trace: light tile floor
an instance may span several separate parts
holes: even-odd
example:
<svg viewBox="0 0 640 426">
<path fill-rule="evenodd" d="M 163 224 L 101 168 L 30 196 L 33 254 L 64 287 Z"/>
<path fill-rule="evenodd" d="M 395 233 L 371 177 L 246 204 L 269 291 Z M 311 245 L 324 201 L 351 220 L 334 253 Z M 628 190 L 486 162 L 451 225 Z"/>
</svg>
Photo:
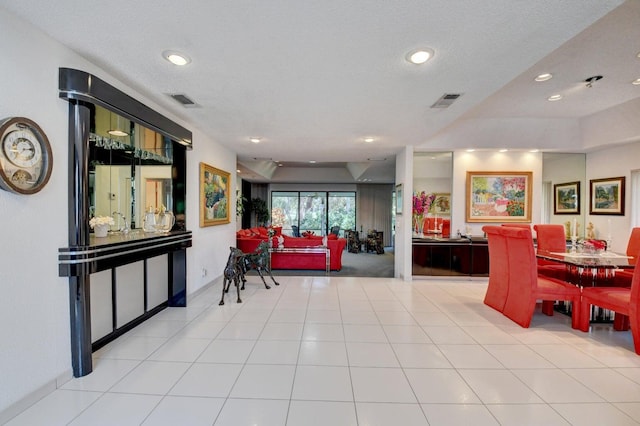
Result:
<svg viewBox="0 0 640 426">
<path fill-rule="evenodd" d="M 10 421 L 8 425 L 303 425 L 519 425 L 636 425 L 640 423 L 640 357 L 633 352 L 630 332 L 614 332 L 607 325 L 594 326 L 589 334 L 571 330 L 569 318 L 558 314 L 549 318 L 536 311 L 530 329 L 523 329 L 482 303 L 487 281 L 420 280 L 408 283 L 395 279 L 279 276 L 280 286 L 267 290 L 253 276 L 242 295 L 244 303 L 236 304 L 233 296 L 226 298 L 227 305 L 218 306 L 220 288 L 216 285 L 190 300 L 188 308 L 169 308 L 94 354 L 94 372 L 86 377 L 73 379 Z"/>
</svg>

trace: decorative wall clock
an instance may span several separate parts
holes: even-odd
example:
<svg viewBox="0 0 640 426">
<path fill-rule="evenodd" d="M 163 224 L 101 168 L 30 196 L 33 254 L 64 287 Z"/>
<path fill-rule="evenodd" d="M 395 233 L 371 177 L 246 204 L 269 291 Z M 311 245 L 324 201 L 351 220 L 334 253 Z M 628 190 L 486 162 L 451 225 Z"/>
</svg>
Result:
<svg viewBox="0 0 640 426">
<path fill-rule="evenodd" d="M 42 129 L 32 120 L 22 117 L 12 117 L 4 120 L 0 123 L 0 188 L 19 194 L 32 194 L 41 190 L 49 180 L 52 169 L 52 153 L 49 141 Z"/>
</svg>

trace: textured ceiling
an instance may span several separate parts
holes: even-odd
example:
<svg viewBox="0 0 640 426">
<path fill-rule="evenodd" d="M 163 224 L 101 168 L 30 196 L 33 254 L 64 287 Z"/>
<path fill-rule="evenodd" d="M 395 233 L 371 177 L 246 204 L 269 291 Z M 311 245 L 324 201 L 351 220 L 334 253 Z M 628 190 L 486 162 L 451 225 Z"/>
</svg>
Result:
<svg viewBox="0 0 640 426">
<path fill-rule="evenodd" d="M 557 148 L 561 140 L 572 142 L 571 128 L 548 120 L 572 121 L 640 96 L 640 89 L 628 83 L 639 77 L 640 1 L 602 0 L 455 0 L 351 1 L 251 0 L 225 1 L 109 0 L 57 0 L 53 2 L 0 0 L 0 6 L 25 19 L 220 143 L 237 152 L 242 167 L 256 178 L 277 179 L 278 167 L 264 164 L 266 157 L 290 164 L 309 161 L 345 163 L 354 181 L 374 176 L 381 181 L 393 181 L 394 156 L 403 146 L 412 145 L 420 149 L 448 150 L 469 147 L 498 148 L 505 144 L 498 135 L 529 134 L 508 142 L 512 148 Z M 403 57 L 410 49 L 427 46 L 435 49 L 435 57 L 422 67 L 407 63 Z M 166 49 L 180 50 L 192 57 L 192 64 L 178 69 L 160 56 Z M 449 109 L 429 108 L 444 93 L 463 94 Z M 183 93 L 198 103 L 196 108 L 184 108 L 166 94 Z M 555 78 L 544 84 L 534 84 L 532 79 L 540 72 L 553 72 Z M 589 90 L 581 81 L 597 73 L 606 77 Z M 545 98 L 555 92 L 565 93 L 565 100 L 553 104 Z M 261 144 L 249 143 L 250 136 L 264 138 Z M 363 142 L 364 137 L 376 138 L 370 145 Z M 370 163 L 369 158 L 388 160 Z"/>
</svg>

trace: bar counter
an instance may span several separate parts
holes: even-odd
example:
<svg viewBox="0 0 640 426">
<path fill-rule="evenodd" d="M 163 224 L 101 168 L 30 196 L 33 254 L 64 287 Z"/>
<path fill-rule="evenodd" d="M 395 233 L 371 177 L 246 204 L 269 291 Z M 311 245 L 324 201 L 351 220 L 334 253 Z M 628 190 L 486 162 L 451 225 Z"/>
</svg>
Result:
<svg viewBox="0 0 640 426">
<path fill-rule="evenodd" d="M 138 229 L 125 233 L 109 233 L 107 237 L 97 238 L 91 233 L 89 246 L 76 246 L 59 249 L 59 276 L 63 277 L 78 276 L 97 272 L 115 267 L 126 263 L 151 257 L 155 255 L 186 248 L 192 245 L 192 238 L 191 231 L 175 231 L 167 233 L 146 233 Z"/>
<path fill-rule="evenodd" d="M 167 233 L 146 233 L 141 230 L 134 230 L 127 233 L 113 233 L 97 239 L 92 233 L 89 237 L 89 244 L 60 248 L 58 253 L 59 267 L 59 276 L 69 278 L 69 290 L 71 317 L 71 340 L 74 377 L 80 377 L 92 372 L 92 352 L 98 349 L 169 306 L 186 307 L 186 249 L 192 245 L 192 231 L 174 231 Z"/>
</svg>

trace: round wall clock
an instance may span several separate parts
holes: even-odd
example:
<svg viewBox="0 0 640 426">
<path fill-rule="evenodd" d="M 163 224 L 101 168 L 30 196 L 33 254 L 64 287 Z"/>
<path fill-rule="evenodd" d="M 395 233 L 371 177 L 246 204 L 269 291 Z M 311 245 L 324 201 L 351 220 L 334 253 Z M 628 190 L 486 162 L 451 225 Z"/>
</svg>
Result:
<svg viewBox="0 0 640 426">
<path fill-rule="evenodd" d="M 49 180 L 52 168 L 52 151 L 47 137 L 40 127 L 32 120 L 22 117 L 13 117 L 3 120 L 0 124 L 0 188 L 13 192 L 23 194 L 32 194 L 41 190 Z"/>
</svg>

